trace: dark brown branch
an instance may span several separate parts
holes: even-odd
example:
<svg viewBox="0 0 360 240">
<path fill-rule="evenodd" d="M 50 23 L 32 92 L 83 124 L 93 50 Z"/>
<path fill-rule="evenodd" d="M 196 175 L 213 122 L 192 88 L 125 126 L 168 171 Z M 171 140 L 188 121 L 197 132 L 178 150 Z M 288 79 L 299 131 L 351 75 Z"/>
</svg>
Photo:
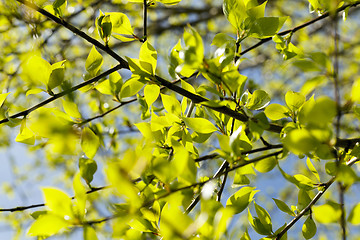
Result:
<svg viewBox="0 0 360 240">
<path fill-rule="evenodd" d="M 326 13 L 307 22 L 290 29 L 277 33 L 281 36 L 286 35 L 292 32 L 294 32 L 293 33 L 319 21 L 325 18 L 329 17 L 329 12 L 326 12 Z M 268 37 L 270 38 L 265 38 L 261 40 L 257 43 L 250 47 L 244 50 L 239 54 L 242 55 L 258 47 L 271 40 L 272 40 L 272 37 Z M 355 3 L 345 5 L 339 8 L 338 8 L 336 12 L 340 12 L 345 10 L 346 8 L 351 7 L 355 7 L 360 4 L 360 1 L 356 1 Z"/>
<path fill-rule="evenodd" d="M 59 93 L 49 98 L 30 108 L 23 111 L 10 116 L 7 118 L 0 120 L 0 124 L 4 123 L 9 122 L 9 119 L 14 119 L 20 117 L 24 117 L 31 113 L 39 108 L 44 106 L 51 102 L 52 102 L 61 97 L 77 90 L 83 87 L 91 84 L 96 82 L 105 77 L 118 70 L 122 68 L 121 64 L 116 66 L 89 80 L 75 86 L 69 89 Z"/>
<path fill-rule="evenodd" d="M 242 155 L 245 155 L 259 152 L 268 150 L 281 148 L 284 146 L 281 144 L 277 144 L 275 145 L 270 145 L 265 147 L 254 149 L 247 151 L 242 152 Z M 215 153 L 207 155 L 195 159 L 195 162 L 200 162 L 205 160 L 212 159 L 219 157 L 219 154 Z"/>
<path fill-rule="evenodd" d="M 0 209 L 0 212 L 12 212 L 23 211 L 29 209 L 41 207 L 43 207 L 46 205 L 43 203 L 41 204 L 37 204 L 25 206 L 23 206 L 12 208 L 8 208 Z M 102 190 L 108 188 L 108 186 L 104 186 L 104 187 L 93 188 L 90 190 L 85 193 L 88 194 Z M 71 197 L 71 199 L 75 199 L 75 197 Z"/>
<path fill-rule="evenodd" d="M 82 125 L 92 121 L 96 119 L 97 119 L 101 118 L 114 111 L 121 107 L 122 107 L 130 103 L 137 101 L 137 99 L 135 98 L 124 102 L 121 102 L 118 106 L 114 107 L 107 111 L 103 113 L 98 115 L 84 120 L 80 123 L 78 123 L 78 125 Z"/>
<path fill-rule="evenodd" d="M 99 42 L 65 21 L 36 6 L 36 5 L 25 0 L 16 0 L 32 8 L 42 14 L 48 17 L 57 23 L 62 25 L 74 33 L 78 35 L 94 45 L 99 48 L 103 50 L 110 55 L 120 62 L 119 69 L 124 68 L 129 69 L 127 62 L 109 48 Z M 156 75 L 156 78 L 160 84 L 177 93 L 190 99 L 195 103 L 200 103 L 209 100 L 199 95 L 194 94 Z M 207 107 L 241 121 L 245 122 L 249 120 L 248 117 L 225 106 L 219 107 L 213 107 L 207 106 Z M 328 16 L 328 14 L 325 14 L 308 22 L 298 26 L 292 29 L 281 32 L 280 35 L 284 35 L 293 31 L 293 32 L 303 28 L 319 20 Z M 30 112 L 27 111 L 34 111 L 34 107 L 38 108 L 45 105 L 54 100 L 53 98 L 50 98 L 45 101 L 29 109 L 24 111 L 13 115 L 9 118 L 14 118 L 18 117 L 25 116 Z M 272 132 L 280 133 L 283 127 L 275 124 L 270 124 L 270 127 L 265 130 Z M 338 139 L 340 148 L 344 144 L 348 144 L 352 146 L 356 144 L 357 140 L 344 140 Z M 338 9 L 338 11 L 342 11 L 347 7 L 354 7 L 360 4 L 360 1 L 356 1 L 358 2 L 348 5 L 344 6 Z M 250 50 L 250 48 L 242 52 L 241 55 L 251 50 L 256 47 L 253 46 Z M 8 122 L 8 119 L 2 119 L 0 123 Z M 60 94 L 54 96 L 61 96 L 68 94 L 69 93 L 65 92 L 61 95 Z M 266 40 L 267 41 L 271 40 L 271 38 L 267 39 L 263 39 L 262 41 Z M 38 107 L 36 106 L 41 105 Z"/>
<path fill-rule="evenodd" d="M 116 53 L 112 50 L 95 39 L 91 37 L 82 31 L 70 24 L 64 20 L 59 18 L 45 10 L 30 2 L 26 0 L 15 0 L 34 10 L 40 13 L 55 22 L 63 26 L 75 34 L 80 36 L 82 38 L 98 48 L 102 50 L 111 56 L 121 64 L 119 65 L 123 68 L 129 69 L 128 63 Z"/>
<path fill-rule="evenodd" d="M 147 0 L 143 0 L 143 41 L 145 42 L 147 39 L 147 13 L 148 5 Z"/>
</svg>

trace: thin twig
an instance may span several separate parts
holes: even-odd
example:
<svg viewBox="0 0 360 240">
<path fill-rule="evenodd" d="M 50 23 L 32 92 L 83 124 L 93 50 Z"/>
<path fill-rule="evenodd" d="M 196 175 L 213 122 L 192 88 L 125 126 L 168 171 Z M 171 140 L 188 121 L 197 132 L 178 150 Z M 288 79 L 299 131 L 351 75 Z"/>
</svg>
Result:
<svg viewBox="0 0 360 240">
<path fill-rule="evenodd" d="M 334 28 L 334 61 L 333 66 L 334 70 L 333 74 L 334 82 L 334 92 L 336 105 L 336 109 L 337 113 L 335 126 L 336 138 L 339 138 L 340 134 L 340 121 L 342 116 L 341 107 L 340 91 L 339 74 L 339 44 L 340 36 L 338 32 L 338 13 L 335 13 L 332 17 L 333 26 Z M 342 234 L 342 240 L 346 240 L 346 227 L 345 198 L 344 194 L 345 188 L 341 182 L 338 182 L 339 194 L 339 201 L 341 213 L 340 221 L 340 225 Z M 343 157 L 340 156 L 338 147 L 336 147 L 336 156 L 337 166 L 340 166 Z"/>
<path fill-rule="evenodd" d="M 329 12 L 327 12 L 322 15 L 311 20 L 295 27 L 291 29 L 286 30 L 278 33 L 278 35 L 282 36 L 288 34 L 292 32 L 294 33 L 304 28 L 321 20 L 330 16 Z M 239 54 L 242 55 L 258 47 L 271 40 L 272 40 L 272 37 L 268 37 L 270 38 L 265 38 L 261 40 L 257 43 L 250 47 L 244 50 Z M 344 5 L 336 10 L 337 13 L 345 10 L 346 8 L 351 7 L 355 7 L 360 4 L 360 1 L 356 1 L 355 3 L 349 4 Z"/>
<path fill-rule="evenodd" d="M 148 5 L 147 0 L 143 0 L 143 40 L 141 41 L 145 42 L 147 39 L 147 11 Z"/>
<path fill-rule="evenodd" d="M 321 197 L 334 182 L 336 180 L 336 176 L 333 176 L 329 181 L 322 185 L 323 187 L 323 189 L 319 191 L 307 206 L 296 216 L 289 222 L 281 232 L 277 235 L 276 240 L 280 240 L 283 235 L 306 213 L 311 209 L 311 208 Z M 354 158 L 346 163 L 347 166 L 351 166 L 360 160 L 359 158 Z"/>
<path fill-rule="evenodd" d="M 59 98 L 75 91 L 83 87 L 91 84 L 96 82 L 105 77 L 118 70 L 122 68 L 121 64 L 116 66 L 87 81 L 86 81 L 71 88 L 62 92 L 55 94 L 51 97 L 37 104 L 30 108 L 10 116 L 1 120 L 0 119 L 0 124 L 4 123 L 9 122 L 9 119 L 14 119 L 20 117 L 24 117 L 31 113 L 39 108 L 44 106 L 51 102 L 52 102 Z"/>
<path fill-rule="evenodd" d="M 137 98 L 132 99 L 127 101 L 122 102 L 118 105 L 101 114 L 98 115 L 84 120 L 81 122 L 77 124 L 79 125 L 83 125 L 96 119 L 97 119 L 101 118 L 114 111 L 121 107 L 122 107 L 130 103 L 137 101 Z"/>
<path fill-rule="evenodd" d="M 0 212 L 12 212 L 23 211 L 29 209 L 41 207 L 43 207 L 46 205 L 43 203 L 39 204 L 37 204 L 25 206 L 21 206 L 13 208 L 6 208 L 0 209 Z M 105 187 L 101 187 L 93 188 L 90 190 L 85 193 L 87 194 L 93 193 L 107 188 L 108 188 L 108 186 L 103 186 Z M 75 199 L 75 197 L 71 197 L 71 199 Z"/>
</svg>

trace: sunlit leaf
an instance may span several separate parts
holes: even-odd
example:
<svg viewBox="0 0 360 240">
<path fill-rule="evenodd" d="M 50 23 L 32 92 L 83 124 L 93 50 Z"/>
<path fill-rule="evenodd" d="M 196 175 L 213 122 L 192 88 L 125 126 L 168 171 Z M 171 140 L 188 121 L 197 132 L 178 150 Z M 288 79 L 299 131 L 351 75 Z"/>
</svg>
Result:
<svg viewBox="0 0 360 240">
<path fill-rule="evenodd" d="M 84 158 L 80 158 L 79 161 L 79 166 L 81 177 L 85 180 L 87 184 L 90 184 L 92 182 L 93 178 L 93 176 L 97 170 L 97 164 L 95 160 L 91 159 Z"/>
<path fill-rule="evenodd" d="M 315 223 L 311 217 L 308 217 L 304 223 L 302 229 L 302 233 L 305 239 L 311 239 L 316 233 L 317 229 Z"/>
<path fill-rule="evenodd" d="M 209 120 L 202 118 L 183 118 L 184 121 L 187 126 L 194 131 L 205 134 L 214 132 L 218 130 Z"/>
<path fill-rule="evenodd" d="M 30 236 L 39 236 L 46 237 L 51 236 L 58 233 L 65 228 L 66 228 L 70 226 L 69 222 L 62 218 L 56 215 L 52 214 L 44 214 L 39 217 L 30 227 L 27 233 Z"/>
<path fill-rule="evenodd" d="M 280 119 L 289 117 L 288 112 L 289 114 L 289 109 L 279 104 L 275 103 L 273 104 L 269 104 L 271 105 L 267 106 L 264 112 L 265 112 L 266 116 L 272 120 L 278 120 Z"/>
<path fill-rule="evenodd" d="M 100 69 L 103 63 L 103 58 L 101 54 L 96 50 L 95 46 L 93 46 L 86 60 L 85 65 L 86 71 L 87 71 L 92 75 L 96 75 Z"/>
<path fill-rule="evenodd" d="M 98 137 L 90 128 L 86 127 L 82 130 L 81 139 L 81 147 L 84 152 L 88 158 L 93 158 L 95 155 L 100 145 L 100 141 Z"/>
<path fill-rule="evenodd" d="M 229 207 L 233 208 L 235 211 L 235 213 L 239 213 L 243 211 L 253 200 L 253 197 L 257 191 L 254 191 L 255 188 L 249 187 L 242 187 L 241 189 L 236 192 L 236 193 L 229 197 L 226 203 L 226 206 Z"/>
<path fill-rule="evenodd" d="M 65 220 L 69 220 L 73 217 L 72 204 L 70 196 L 58 189 L 54 188 L 42 188 L 43 193 L 45 201 L 45 205 L 50 209 L 52 213 L 61 217 Z"/>
</svg>

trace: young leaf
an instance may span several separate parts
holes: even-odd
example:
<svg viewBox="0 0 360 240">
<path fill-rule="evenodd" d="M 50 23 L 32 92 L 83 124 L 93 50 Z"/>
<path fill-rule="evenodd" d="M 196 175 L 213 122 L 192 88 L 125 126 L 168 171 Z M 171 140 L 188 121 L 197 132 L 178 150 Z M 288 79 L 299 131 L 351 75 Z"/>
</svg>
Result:
<svg viewBox="0 0 360 240">
<path fill-rule="evenodd" d="M 180 2 L 182 0 L 157 0 L 157 1 L 167 5 L 174 5 Z"/>
<path fill-rule="evenodd" d="M 179 102 L 174 96 L 163 94 L 161 94 L 161 97 L 163 105 L 165 109 L 168 113 L 171 113 L 179 117 L 180 117 L 182 112 L 181 111 L 181 106 Z"/>
<path fill-rule="evenodd" d="M 51 213 L 52 213 L 61 217 L 66 220 L 69 220 L 73 218 L 72 204 L 71 199 L 67 194 L 62 191 L 55 188 L 42 188 L 43 193 L 45 201 L 45 205 L 50 209 Z"/>
<path fill-rule="evenodd" d="M 133 36 L 134 36 L 133 30 L 129 19 L 124 13 L 116 12 L 107 12 L 104 14 L 109 16 L 112 24 L 112 36 L 121 41 L 126 42 L 136 40 Z"/>
<path fill-rule="evenodd" d="M 183 119 L 186 125 L 191 129 L 196 132 L 204 134 L 210 133 L 214 132 L 218 130 L 209 120 L 202 118 L 186 118 L 184 117 Z"/>
<path fill-rule="evenodd" d="M 254 191 L 255 188 L 249 187 L 243 187 L 231 196 L 228 199 L 226 203 L 226 207 L 230 207 L 234 209 L 235 210 L 235 214 L 242 212 L 250 203 L 253 199 L 253 197 L 257 191 Z"/>
<path fill-rule="evenodd" d="M 272 223 L 271 218 L 268 212 L 263 208 L 254 202 L 255 209 L 258 217 L 263 226 L 267 231 L 271 233 L 272 231 Z"/>
<path fill-rule="evenodd" d="M 79 161 L 79 166 L 81 177 L 85 180 L 88 185 L 90 185 L 91 181 L 93 180 L 93 176 L 97 170 L 97 164 L 95 160 L 91 159 L 84 158 L 80 158 Z"/>
<path fill-rule="evenodd" d="M 63 218 L 53 214 L 46 214 L 39 216 L 36 220 L 30 227 L 27 233 L 30 236 L 35 236 L 48 237 L 58 233 L 65 228 L 70 226 L 70 223 Z"/>
<path fill-rule="evenodd" d="M 148 106 L 150 106 L 155 102 L 158 97 L 160 93 L 160 87 L 157 85 L 153 84 L 149 84 L 145 86 L 144 90 L 144 94 L 145 100 Z"/>
<path fill-rule="evenodd" d="M 76 204 L 74 207 L 74 211 L 76 216 L 82 220 L 84 218 L 86 211 L 86 201 L 87 197 L 86 190 L 84 186 L 81 181 L 81 177 L 79 171 L 75 176 L 73 180 L 73 187 L 75 195 L 75 200 Z"/>
<path fill-rule="evenodd" d="M 78 109 L 78 105 L 76 103 L 62 99 L 62 101 L 63 107 L 66 113 L 70 116 L 74 118 L 81 119 L 81 115 Z"/>
<path fill-rule="evenodd" d="M 246 7 L 244 1 L 238 0 L 224 0 L 223 5 L 223 11 L 226 17 L 231 24 L 238 30 L 242 29 L 240 27 L 243 21 L 247 16 L 246 11 Z"/>
<path fill-rule="evenodd" d="M 140 91 L 144 84 L 143 82 L 139 81 L 140 79 L 138 75 L 134 75 L 136 76 L 133 76 L 124 83 L 121 88 L 120 94 L 120 98 L 124 98 L 133 96 Z"/>
<path fill-rule="evenodd" d="M 295 216 L 295 214 L 287 205 L 287 204 L 280 200 L 273 198 L 274 201 L 278 208 L 282 211 L 290 215 L 291 216 Z"/>
<path fill-rule="evenodd" d="M 95 76 L 97 74 L 101 67 L 103 63 L 103 58 L 101 54 L 96 50 L 95 46 L 93 46 L 86 60 L 85 65 L 86 71 L 87 71 L 93 76 Z"/>
<path fill-rule="evenodd" d="M 94 157 L 100 145 L 100 142 L 98 137 L 90 128 L 86 127 L 82 130 L 81 139 L 81 147 L 83 151 L 86 155 L 90 159 Z"/>
<path fill-rule="evenodd" d="M 96 233 L 96 232 L 93 227 L 85 225 L 83 229 L 83 239 L 86 240 L 98 240 Z"/>
<path fill-rule="evenodd" d="M 305 102 L 305 96 L 304 96 L 300 93 L 295 92 L 291 91 L 288 91 L 285 96 L 285 100 L 286 104 L 290 110 L 295 111 L 299 109 Z"/>
<path fill-rule="evenodd" d="M 317 230 L 316 225 L 312 218 L 309 216 L 304 223 L 302 229 L 302 233 L 305 239 L 310 239 L 314 236 L 315 236 Z"/>
<path fill-rule="evenodd" d="M 352 209 L 348 218 L 348 222 L 349 222 L 354 225 L 360 225 L 360 203 L 357 203 Z"/>
<path fill-rule="evenodd" d="M 255 20 L 250 30 L 250 34 L 248 34 L 252 37 L 259 38 L 266 38 L 274 36 L 281 28 L 285 22 L 287 18 L 288 17 L 263 17 Z"/>
<path fill-rule="evenodd" d="M 267 106 L 269 103 L 271 99 L 270 97 L 265 91 L 261 90 L 255 90 L 251 97 L 246 105 L 247 108 L 251 110 L 258 110 L 263 108 Z"/>
<path fill-rule="evenodd" d="M 41 83 L 45 85 L 47 85 L 52 71 L 51 65 L 45 60 L 40 57 L 36 55 L 33 55 L 25 61 L 25 62 L 22 66 L 24 75 L 25 75 L 30 82 L 35 83 Z"/>
<path fill-rule="evenodd" d="M 316 169 L 312 163 L 310 159 L 311 158 L 307 158 L 307 161 L 306 162 L 309 169 L 311 171 L 318 181 L 319 182 L 320 182 L 320 178 L 318 173 Z"/>
<path fill-rule="evenodd" d="M 272 120 L 278 120 L 280 119 L 290 117 L 288 116 L 289 110 L 289 109 L 279 104 L 275 103 L 274 104 L 270 104 L 270 105 L 266 107 L 265 111 L 264 111 L 267 117 Z"/>
<path fill-rule="evenodd" d="M 328 202 L 328 203 L 318 206 L 313 206 L 312 209 L 315 220 L 319 222 L 324 224 L 335 223 L 339 222 L 341 214 L 340 205 L 332 202 Z"/>
<path fill-rule="evenodd" d="M 31 145 L 34 145 L 35 143 L 35 135 L 30 129 L 26 127 L 26 119 L 24 118 L 21 122 L 21 124 L 20 131 L 15 140 L 15 141 Z"/>
<path fill-rule="evenodd" d="M 144 43 L 143 43 L 140 49 L 139 58 L 140 64 L 143 69 L 149 74 L 151 75 L 155 75 L 155 73 L 157 62 L 157 53 L 156 51 L 151 44 L 147 41 Z"/>
</svg>

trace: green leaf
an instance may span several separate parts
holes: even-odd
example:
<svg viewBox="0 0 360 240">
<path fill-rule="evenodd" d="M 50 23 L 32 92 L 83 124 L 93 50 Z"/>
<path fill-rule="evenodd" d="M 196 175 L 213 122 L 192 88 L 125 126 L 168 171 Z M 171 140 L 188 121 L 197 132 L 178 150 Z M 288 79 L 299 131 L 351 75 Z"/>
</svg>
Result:
<svg viewBox="0 0 360 240">
<path fill-rule="evenodd" d="M 306 190 L 311 190 L 315 188 L 315 185 L 313 181 L 304 175 L 300 174 L 297 174 L 293 176 L 297 183 L 296 185 L 300 188 Z"/>
<path fill-rule="evenodd" d="M 224 0 L 223 5 L 223 11 L 225 15 L 228 20 L 235 28 L 239 30 L 241 29 L 241 25 L 244 19 L 247 17 L 246 10 L 245 2 L 241 0 Z"/>
<path fill-rule="evenodd" d="M 300 189 L 298 195 L 298 200 L 297 209 L 300 211 L 307 207 L 311 201 L 312 200 L 309 195 L 304 189 Z"/>
<path fill-rule="evenodd" d="M 319 144 L 318 140 L 306 129 L 302 128 L 304 129 L 297 129 L 293 130 L 286 134 L 285 138 L 283 140 L 285 147 L 297 155 L 307 153 L 316 149 L 316 148 Z"/>
<path fill-rule="evenodd" d="M 75 215 L 82 220 L 83 220 L 86 213 L 86 203 L 87 195 L 86 190 L 84 186 L 81 181 L 81 177 L 79 171 L 75 176 L 73 180 L 73 187 L 75 195 L 75 200 L 76 204 L 73 209 L 74 209 Z"/>
<path fill-rule="evenodd" d="M 258 217 L 262 225 L 266 230 L 267 232 L 271 233 L 272 231 L 272 223 L 271 218 L 268 212 L 263 208 L 254 202 L 255 209 Z"/>
<path fill-rule="evenodd" d="M 202 118 L 188 118 L 184 117 L 183 119 L 186 125 L 187 126 L 194 131 L 200 133 L 205 134 L 214 132 L 218 130 L 209 120 Z"/>
<path fill-rule="evenodd" d="M 145 86 L 144 90 L 144 94 L 145 100 L 148 106 L 150 106 L 155 102 L 158 97 L 160 93 L 160 87 L 157 85 L 153 84 L 149 84 Z"/>
<path fill-rule="evenodd" d="M 100 93 L 109 95 L 113 95 L 113 91 L 111 85 L 110 86 L 110 81 L 111 80 L 107 79 L 103 81 L 98 83 L 95 88 L 100 92 Z"/>
<path fill-rule="evenodd" d="M 70 223 L 64 219 L 56 215 L 52 214 L 45 214 L 40 216 L 39 216 L 35 222 L 31 225 L 27 233 L 30 236 L 35 236 L 48 237 L 58 233 L 65 228 L 70 226 Z"/>
<path fill-rule="evenodd" d="M 352 209 L 348 218 L 347 221 L 354 225 L 360 225 L 360 203 L 357 203 Z"/>
<path fill-rule="evenodd" d="M 259 217 L 252 217 L 250 210 L 249 208 L 248 210 L 248 220 L 255 231 L 261 235 L 269 235 L 271 234 L 271 230 L 263 224 Z"/>
<path fill-rule="evenodd" d="M 279 209 L 280 210 L 290 215 L 291 216 L 295 216 L 295 214 L 287 205 L 287 204 L 280 200 L 273 198 L 272 198 Z"/>
<path fill-rule="evenodd" d="M 311 158 L 307 158 L 306 165 L 307 163 L 307 166 L 309 169 L 311 171 L 318 181 L 319 182 L 320 182 L 320 178 L 318 173 L 316 169 L 312 163 L 310 159 Z"/>
<path fill-rule="evenodd" d="M 339 204 L 331 202 L 328 202 L 328 203 L 318 206 L 313 206 L 312 209 L 315 220 L 322 224 L 337 223 L 339 222 L 341 216 L 341 212 Z"/>
<path fill-rule="evenodd" d="M 203 63 L 204 53 L 204 48 L 202 39 L 198 32 L 192 27 L 187 27 L 184 32 L 183 37 L 185 43 L 185 47 L 180 50 L 178 55 L 182 63 L 176 67 L 175 71 L 180 74 L 186 77 L 190 77 L 194 72 L 200 69 Z"/>
<path fill-rule="evenodd" d="M 360 89 L 360 78 L 358 78 L 354 81 L 351 91 L 351 98 L 354 102 L 359 103 L 360 103 L 360 93 L 359 95 Z"/>
<path fill-rule="evenodd" d="M 97 151 L 100 146 L 100 141 L 98 137 L 90 128 L 86 127 L 82 130 L 81 139 L 81 147 L 83 151 L 86 155 L 90 159 L 94 157 Z"/>
<path fill-rule="evenodd" d="M 256 170 L 262 173 L 265 173 L 270 171 L 277 165 L 277 161 L 276 157 L 270 157 L 265 159 L 264 159 L 255 163 L 254 166 Z"/>
<path fill-rule="evenodd" d="M 175 97 L 171 95 L 161 94 L 161 97 L 163 105 L 165 109 L 168 113 L 171 113 L 179 117 L 180 117 L 182 112 L 181 111 L 181 107 L 180 103 Z"/>
<path fill-rule="evenodd" d="M 275 104 L 270 104 L 270 105 L 266 107 L 265 111 L 264 111 L 267 117 L 272 120 L 278 120 L 280 119 L 289 117 L 289 109 L 284 106 L 280 105 L 281 104 L 273 103 Z"/>
<path fill-rule="evenodd" d="M 64 80 L 65 69 L 64 64 L 67 61 L 65 60 L 58 62 L 51 65 L 51 67 L 52 71 L 47 85 L 48 89 L 52 89 L 62 84 Z"/>
<path fill-rule="evenodd" d="M 299 113 L 299 121 L 304 124 L 308 124 L 314 126 L 318 126 L 320 127 L 325 126 L 333 120 L 337 113 L 336 107 L 336 103 L 333 100 L 326 96 L 321 96 L 323 97 L 320 97 L 314 101 L 308 100 L 303 106 Z"/>
<path fill-rule="evenodd" d="M 316 225 L 312 218 L 309 216 L 304 223 L 302 227 L 302 233 L 305 239 L 310 239 L 315 236 L 317 230 Z"/>
<path fill-rule="evenodd" d="M 45 201 L 45 205 L 49 208 L 52 214 L 62 217 L 65 220 L 69 220 L 73 218 L 72 204 L 71 199 L 67 194 L 60 190 L 55 188 L 42 188 L 43 193 Z"/>
<path fill-rule="evenodd" d="M 242 151 L 248 151 L 252 149 L 252 144 L 245 133 L 244 127 L 242 124 L 230 137 L 229 142 L 232 152 L 237 156 L 241 156 Z"/>
<path fill-rule="evenodd" d="M 229 207 L 234 209 L 235 210 L 235 214 L 242 212 L 253 200 L 253 197 L 257 191 L 254 191 L 255 188 L 249 187 L 243 187 L 231 196 L 228 199 L 226 203 L 226 207 Z"/>
<path fill-rule="evenodd" d="M 81 176 L 89 186 L 93 179 L 93 176 L 97 170 L 97 164 L 95 160 L 91 159 L 84 158 L 80 158 L 79 161 L 79 167 Z"/>
<path fill-rule="evenodd" d="M 255 90 L 254 92 L 248 101 L 248 102 L 246 105 L 247 108 L 251 110 L 258 110 L 263 108 L 267 106 L 269 103 L 271 99 L 270 97 L 265 91 L 261 90 Z"/>
<path fill-rule="evenodd" d="M 124 83 L 121 88 L 120 95 L 121 98 L 124 98 L 133 96 L 140 91 L 144 84 L 145 83 L 141 82 L 139 77 L 135 75 L 136 76 L 133 76 Z"/>
<path fill-rule="evenodd" d="M 151 75 L 155 75 L 155 71 L 157 63 L 157 53 L 156 51 L 151 44 L 147 41 L 143 43 L 140 49 L 139 58 L 140 64 L 143 69 L 149 74 Z"/>
<path fill-rule="evenodd" d="M 96 76 L 101 67 L 103 63 L 103 58 L 101 54 L 96 50 L 95 46 L 93 46 L 86 60 L 85 65 L 86 71 L 88 71 L 92 76 Z"/>
<path fill-rule="evenodd" d="M 23 73 L 30 82 L 37 84 L 42 83 L 40 84 L 48 85 L 49 80 L 52 70 L 51 66 L 47 61 L 36 55 L 33 55 L 26 60 L 22 66 L 23 72 Z"/>
<path fill-rule="evenodd" d="M 174 5 L 180 2 L 182 0 L 157 0 L 157 1 L 167 5 Z"/>
<path fill-rule="evenodd" d="M 305 102 L 305 96 L 304 96 L 300 93 L 295 92 L 291 91 L 288 91 L 285 96 L 285 100 L 286 104 L 290 110 L 295 111 L 299 109 Z"/>
<path fill-rule="evenodd" d="M 85 225 L 83 229 L 83 239 L 86 240 L 98 240 L 95 229 L 93 227 Z"/>
<path fill-rule="evenodd" d="M 250 236 L 247 229 L 246 230 L 241 237 L 240 240 L 251 240 Z"/>
<path fill-rule="evenodd" d="M 257 18 L 252 25 L 249 34 L 251 37 L 260 38 L 266 38 L 274 36 L 282 27 L 283 25 L 287 19 L 287 17 L 264 17 L 260 18 Z"/>
<path fill-rule="evenodd" d="M 30 129 L 26 127 L 26 119 L 24 118 L 21 122 L 21 124 L 20 131 L 15 140 L 15 141 L 23 143 L 30 145 L 34 145 L 35 143 L 35 135 Z"/>
<path fill-rule="evenodd" d="M 133 36 L 134 36 L 133 30 L 129 19 L 124 13 L 116 12 L 107 12 L 104 14 L 110 16 L 110 18 L 112 25 L 112 36 L 121 41 L 126 42 L 136 40 Z"/>
<path fill-rule="evenodd" d="M 214 45 L 218 47 L 221 47 L 226 44 L 230 42 L 231 42 L 231 45 L 235 45 L 236 40 L 232 37 L 227 34 L 223 33 L 220 33 L 216 34 L 211 44 L 212 45 Z"/>
<path fill-rule="evenodd" d="M 69 116 L 79 119 L 81 119 L 81 115 L 78 109 L 78 105 L 76 103 L 62 99 L 62 101 L 63 107 L 65 111 Z"/>
</svg>

